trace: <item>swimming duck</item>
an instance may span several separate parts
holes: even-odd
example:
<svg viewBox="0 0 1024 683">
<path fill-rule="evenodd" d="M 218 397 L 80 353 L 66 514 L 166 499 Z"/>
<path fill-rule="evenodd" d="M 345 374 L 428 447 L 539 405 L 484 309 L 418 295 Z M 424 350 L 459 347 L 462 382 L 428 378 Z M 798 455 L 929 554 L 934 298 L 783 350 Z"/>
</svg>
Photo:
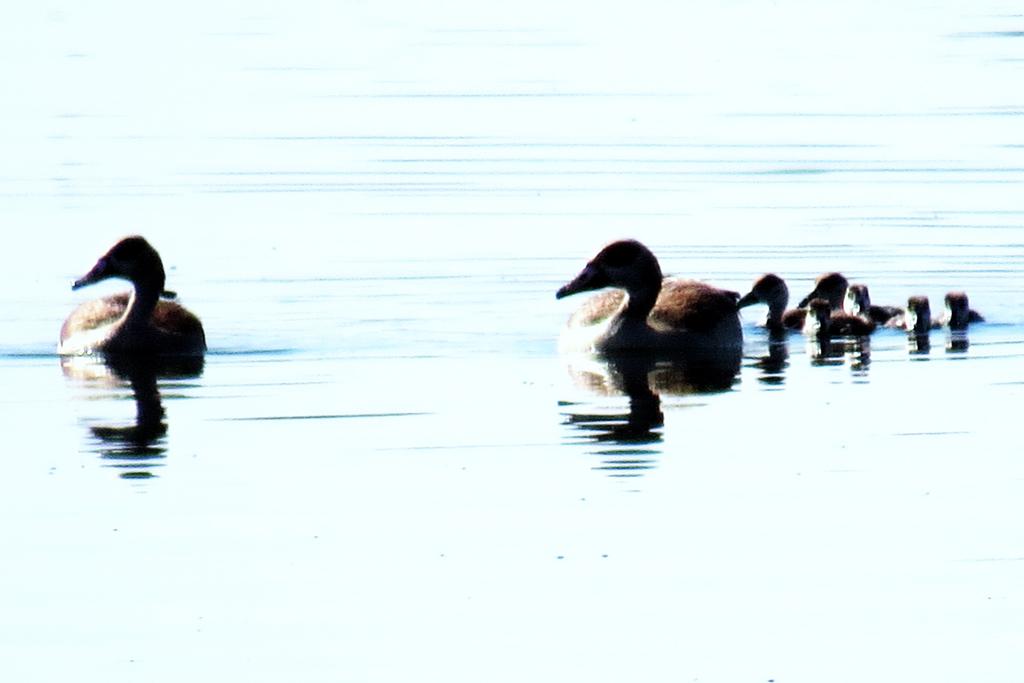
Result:
<svg viewBox="0 0 1024 683">
<path fill-rule="evenodd" d="M 810 301 L 817 298 L 828 301 L 832 310 L 837 311 L 842 310 L 848 284 L 847 279 L 839 272 L 824 273 L 816 279 L 814 289 L 798 303 L 798 308 L 807 308 Z"/>
<path fill-rule="evenodd" d="M 806 315 L 806 309 L 802 308 L 785 310 L 789 299 L 788 288 L 784 280 L 776 274 L 768 273 L 757 279 L 753 285 L 751 291 L 739 299 L 736 307 L 741 308 L 756 304 L 764 304 L 768 306 L 768 314 L 764 325 L 772 332 L 781 332 L 785 330 L 802 330 Z"/>
<path fill-rule="evenodd" d="M 844 303 L 844 309 L 846 313 L 859 316 L 872 321 L 882 326 L 904 314 L 904 310 L 897 307 L 872 305 L 868 288 L 865 284 L 850 284 L 847 288 Z"/>
<path fill-rule="evenodd" d="M 92 269 L 72 285 L 73 290 L 111 278 L 122 278 L 132 282 L 133 290 L 80 304 L 68 317 L 61 328 L 58 352 L 63 355 L 97 353 L 111 353 L 202 354 L 206 348 L 203 326 L 197 317 L 180 305 L 171 301 L 176 295 L 164 290 L 165 275 L 161 259 L 155 249 L 142 237 L 130 236 L 121 240 L 99 259 Z"/>
<path fill-rule="evenodd" d="M 719 347 L 742 348 L 742 334 L 737 308 L 738 294 L 692 280 L 664 278 L 657 259 L 647 247 L 635 240 L 622 240 L 609 244 L 590 260 L 579 274 L 555 294 L 558 299 L 578 293 L 611 287 L 616 289 L 592 296 L 571 316 L 562 335 L 560 346 L 565 350 L 595 351 L 601 353 L 636 351 L 680 352 Z"/>
<path fill-rule="evenodd" d="M 858 316 L 851 315 L 841 311 L 837 312 L 832 310 L 832 306 L 828 300 L 821 298 L 815 298 L 808 302 L 808 310 L 803 330 L 804 334 L 821 338 L 837 336 L 854 336 L 858 337 L 870 335 L 875 329 L 875 323 Z"/>
<path fill-rule="evenodd" d="M 929 298 L 920 294 L 908 297 L 907 306 L 900 326 L 912 335 L 927 335 L 931 329 L 939 326 L 937 322 L 932 320 Z"/>
<path fill-rule="evenodd" d="M 945 295 L 946 312 L 940 323 L 954 331 L 962 331 L 967 329 L 970 323 L 984 322 L 984 318 L 976 311 L 970 309 L 967 293 L 960 291 L 951 291 Z"/>
</svg>

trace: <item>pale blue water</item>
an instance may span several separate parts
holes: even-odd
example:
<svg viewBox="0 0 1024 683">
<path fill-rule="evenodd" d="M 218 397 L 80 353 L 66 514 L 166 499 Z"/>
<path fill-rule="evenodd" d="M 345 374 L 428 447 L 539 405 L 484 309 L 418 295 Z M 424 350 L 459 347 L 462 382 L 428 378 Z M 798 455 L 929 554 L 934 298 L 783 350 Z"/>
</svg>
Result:
<svg viewBox="0 0 1024 683">
<path fill-rule="evenodd" d="M 1024 14 L 1012 3 L 874 3 L 841 7 L 792 0 L 693 7 L 650 1 L 609 8 L 579 3 L 298 3 L 283 7 L 188 2 L 156 9 L 111 3 L 11 7 L 0 46 L 4 83 L 0 200 L 7 258 L 0 293 L 2 404 L 0 662 L 4 680 L 272 680 L 1019 681 L 1024 576 L 1018 410 L 1024 386 L 1024 100 Z M 823 358 L 799 336 L 772 347 L 756 324 L 764 310 L 744 310 L 745 359 L 727 390 L 688 393 L 664 367 L 651 374 L 652 395 L 622 396 L 636 369 L 559 358 L 557 332 L 578 301 L 553 295 L 605 241 L 629 235 L 649 243 L 667 271 L 743 291 L 765 270 L 785 276 L 796 301 L 822 271 L 841 270 L 885 304 L 926 293 L 937 311 L 947 290 L 964 289 L 989 322 L 971 329 L 967 349 L 951 349 L 937 330 L 928 354 L 911 353 L 901 332 L 879 331 L 862 351 Z M 200 371 L 129 383 L 96 363 L 63 371 L 54 350 L 61 321 L 77 302 L 119 289 L 114 283 L 72 293 L 69 286 L 122 234 L 143 233 L 162 253 L 170 287 L 204 320 L 211 349 Z"/>
</svg>

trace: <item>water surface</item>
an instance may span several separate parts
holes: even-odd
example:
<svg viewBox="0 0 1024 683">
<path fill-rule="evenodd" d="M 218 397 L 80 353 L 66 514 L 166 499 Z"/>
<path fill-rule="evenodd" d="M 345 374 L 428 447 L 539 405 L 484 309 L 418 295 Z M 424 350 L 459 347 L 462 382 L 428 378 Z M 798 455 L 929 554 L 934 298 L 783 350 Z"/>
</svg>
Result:
<svg viewBox="0 0 1024 683">
<path fill-rule="evenodd" d="M 470 3 L 301 3 L 281 9 L 220 3 L 137 10 L 115 3 L 17 8 L 2 48 L 11 97 L 3 116 L 0 202 L 8 255 L 1 298 L 4 453 L 0 490 L 6 551 L 0 657 L 10 680 L 238 678 L 249 680 L 848 680 L 1019 681 L 1022 469 L 1015 418 L 1024 386 L 1024 238 L 1021 13 L 1009 3 L 877 3 L 841 8 L 794 1 L 685 8 L 649 1 L 613 9 L 528 2 L 499 8 Z M 667 271 L 743 291 L 765 270 L 785 276 L 796 301 L 822 271 L 841 270 L 886 304 L 963 289 L 988 320 L 957 345 L 935 330 L 926 353 L 886 329 L 859 348 L 820 349 L 797 335 L 774 345 L 757 325 L 763 309 L 744 309 L 745 354 L 737 377 L 713 391 L 682 380 L 678 368 L 559 358 L 556 334 L 577 302 L 553 295 L 606 240 L 629 235 L 649 243 Z M 119 235 L 142 232 L 163 254 L 170 287 L 204 320 L 211 349 L 201 366 L 146 373 L 94 363 L 62 364 L 53 352 L 60 323 L 77 302 L 119 289 L 115 282 L 72 293 L 69 287 Z"/>
</svg>

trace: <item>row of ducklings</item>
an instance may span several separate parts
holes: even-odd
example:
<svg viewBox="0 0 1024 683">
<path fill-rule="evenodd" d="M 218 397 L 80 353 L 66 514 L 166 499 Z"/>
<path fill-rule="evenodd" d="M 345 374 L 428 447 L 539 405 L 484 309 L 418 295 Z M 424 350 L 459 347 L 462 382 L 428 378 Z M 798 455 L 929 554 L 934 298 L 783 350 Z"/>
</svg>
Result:
<svg viewBox="0 0 1024 683">
<path fill-rule="evenodd" d="M 951 291 L 945 295 L 945 313 L 933 319 L 928 297 L 921 295 L 909 296 L 906 309 L 893 306 L 879 306 L 871 303 L 868 287 L 863 284 L 850 284 L 842 274 L 834 272 L 821 275 L 816 281 L 814 289 L 800 301 L 797 308 L 788 309 L 789 291 L 785 281 L 776 274 L 770 273 L 762 276 L 754 284 L 750 292 L 740 298 L 737 305 L 741 308 L 756 304 L 768 305 L 768 314 L 765 324 L 770 331 L 799 330 L 808 335 L 827 336 L 867 336 L 880 327 L 905 330 L 909 334 L 924 336 L 932 329 L 945 327 L 954 332 L 966 331 L 970 323 L 983 322 L 985 318 L 970 308 L 967 294 L 961 291 Z"/>
</svg>

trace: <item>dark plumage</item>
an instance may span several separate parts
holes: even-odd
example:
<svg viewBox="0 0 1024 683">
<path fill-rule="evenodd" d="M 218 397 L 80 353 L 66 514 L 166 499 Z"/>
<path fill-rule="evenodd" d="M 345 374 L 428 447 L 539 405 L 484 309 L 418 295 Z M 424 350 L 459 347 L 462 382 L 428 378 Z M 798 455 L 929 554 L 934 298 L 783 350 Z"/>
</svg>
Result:
<svg viewBox="0 0 1024 683">
<path fill-rule="evenodd" d="M 161 258 L 143 237 L 133 236 L 122 239 L 100 258 L 90 272 L 75 282 L 72 289 L 77 289 L 111 278 L 123 278 L 132 282 L 133 290 L 80 304 L 68 317 L 61 328 L 58 352 L 65 355 L 101 352 L 112 353 L 202 354 L 206 348 L 204 329 L 198 318 L 182 306 L 163 297 L 172 298 L 173 294 L 164 290 L 165 276 Z"/>
<path fill-rule="evenodd" d="M 951 330 L 956 331 L 966 330 L 971 323 L 984 322 L 984 318 L 976 311 L 970 309 L 967 293 L 960 291 L 951 291 L 945 295 L 946 314 L 941 322 Z"/>
<path fill-rule="evenodd" d="M 904 314 L 904 310 L 893 306 L 881 306 L 872 304 L 867 286 L 863 284 L 850 284 L 847 289 L 844 304 L 844 309 L 848 314 L 858 316 L 870 320 L 879 325 L 885 325 L 890 321 L 898 318 Z"/>
<path fill-rule="evenodd" d="M 764 304 L 768 306 L 768 314 L 764 325 L 773 332 L 781 332 L 785 330 L 799 330 L 803 327 L 806 315 L 806 309 L 802 308 L 792 309 L 786 309 L 789 298 L 789 291 L 784 279 L 773 273 L 768 273 L 757 279 L 753 285 L 751 291 L 739 299 L 737 304 L 738 308 L 759 304 Z"/>
<path fill-rule="evenodd" d="M 610 244 L 601 250 L 572 281 L 557 291 L 557 298 L 614 286 L 618 291 L 602 292 L 590 297 L 570 318 L 562 337 L 562 349 L 607 352 L 638 350 L 681 351 L 702 346 L 742 347 L 742 335 L 736 309 L 738 294 L 696 281 L 663 277 L 659 263 L 647 247 L 634 240 L 622 240 Z"/>
<path fill-rule="evenodd" d="M 820 337 L 865 336 L 869 335 L 875 330 L 876 326 L 873 322 L 860 317 L 841 312 L 834 312 L 828 300 L 817 298 L 809 301 L 807 318 L 803 333 Z"/>
<path fill-rule="evenodd" d="M 831 310 L 842 310 L 848 284 L 847 279 L 837 271 L 820 275 L 816 280 L 814 289 L 799 302 L 798 307 L 803 308 L 807 307 L 812 299 L 823 299 L 829 302 Z"/>
</svg>

